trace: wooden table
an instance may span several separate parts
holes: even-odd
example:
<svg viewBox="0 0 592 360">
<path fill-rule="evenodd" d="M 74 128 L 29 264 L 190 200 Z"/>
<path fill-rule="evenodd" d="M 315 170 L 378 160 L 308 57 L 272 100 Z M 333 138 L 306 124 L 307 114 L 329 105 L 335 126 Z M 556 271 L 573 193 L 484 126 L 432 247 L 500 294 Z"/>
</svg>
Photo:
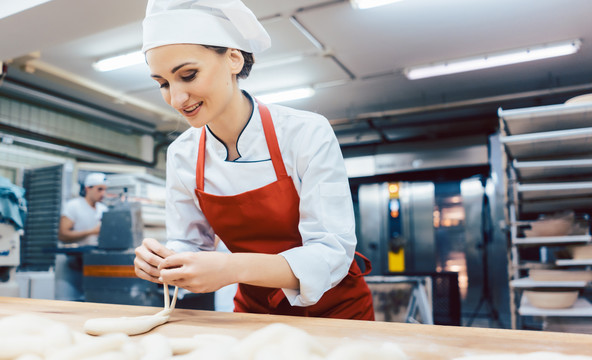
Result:
<svg viewBox="0 0 592 360">
<path fill-rule="evenodd" d="M 331 348 L 344 341 L 359 340 L 373 342 L 389 341 L 397 343 L 413 359 L 450 359 L 471 354 L 522 353 L 540 351 L 559 352 L 565 354 L 590 355 L 592 351 L 592 335 L 531 331 L 527 331 L 441 326 L 398 323 L 327 319 L 252 314 L 226 313 L 210 311 L 175 309 L 169 322 L 151 331 L 171 337 L 188 337 L 203 333 L 225 334 L 242 338 L 254 331 L 272 323 L 279 322 L 305 330 Z M 26 313 L 31 313 L 64 323 L 73 330 L 82 331 L 84 322 L 89 318 L 152 315 L 163 308 L 122 305 L 60 301 L 4 297 L 0 297 L 0 317 Z"/>
</svg>

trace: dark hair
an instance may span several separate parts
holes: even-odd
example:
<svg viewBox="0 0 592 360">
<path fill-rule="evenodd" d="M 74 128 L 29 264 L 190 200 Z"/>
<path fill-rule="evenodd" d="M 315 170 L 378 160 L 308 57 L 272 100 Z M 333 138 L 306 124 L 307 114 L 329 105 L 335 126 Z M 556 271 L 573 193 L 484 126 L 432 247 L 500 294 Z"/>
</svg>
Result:
<svg viewBox="0 0 592 360">
<path fill-rule="evenodd" d="M 237 78 L 242 79 L 246 79 L 250 73 L 250 72 L 255 61 L 253 54 L 242 50 L 240 50 L 244 59 L 243 69 L 237 74 Z M 212 50 L 221 55 L 225 53 L 228 49 L 227 47 L 223 47 L 207 45 L 203 45 L 204 47 Z"/>
<path fill-rule="evenodd" d="M 84 183 L 80 183 L 80 189 L 79 194 L 81 197 L 85 197 L 86 195 L 86 185 L 85 187 Z M 92 188 L 95 186 L 88 186 L 88 188 Z"/>
</svg>

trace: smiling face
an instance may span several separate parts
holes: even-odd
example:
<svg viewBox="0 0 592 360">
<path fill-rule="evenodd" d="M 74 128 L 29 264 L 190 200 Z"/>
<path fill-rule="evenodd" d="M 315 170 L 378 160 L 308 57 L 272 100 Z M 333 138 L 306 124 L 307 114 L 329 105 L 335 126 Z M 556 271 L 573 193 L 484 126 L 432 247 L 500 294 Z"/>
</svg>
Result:
<svg viewBox="0 0 592 360">
<path fill-rule="evenodd" d="M 199 45 L 189 44 L 175 44 L 154 48 L 146 52 L 147 62 L 150 68 L 152 78 L 158 82 L 164 99 L 167 103 L 182 114 L 192 127 L 200 127 L 224 117 L 225 112 L 229 111 L 233 97 L 240 93 L 236 77 L 242 68 L 244 61 L 240 50 L 228 49 L 224 54 L 219 54 L 212 50 Z"/>
</svg>

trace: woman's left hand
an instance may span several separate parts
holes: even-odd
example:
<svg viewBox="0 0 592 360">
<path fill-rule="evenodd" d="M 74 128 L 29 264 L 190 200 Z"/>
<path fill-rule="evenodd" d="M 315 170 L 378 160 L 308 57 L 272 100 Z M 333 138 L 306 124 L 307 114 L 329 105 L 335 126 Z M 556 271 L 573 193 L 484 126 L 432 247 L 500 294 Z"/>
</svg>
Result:
<svg viewBox="0 0 592 360">
<path fill-rule="evenodd" d="M 163 260 L 159 267 L 160 273 L 160 280 L 167 284 L 180 287 L 195 293 L 203 293 L 212 292 L 237 281 L 232 276 L 230 262 L 230 254 L 218 252 L 206 251 L 199 252 L 186 252 L 174 254 L 167 257 Z"/>
</svg>

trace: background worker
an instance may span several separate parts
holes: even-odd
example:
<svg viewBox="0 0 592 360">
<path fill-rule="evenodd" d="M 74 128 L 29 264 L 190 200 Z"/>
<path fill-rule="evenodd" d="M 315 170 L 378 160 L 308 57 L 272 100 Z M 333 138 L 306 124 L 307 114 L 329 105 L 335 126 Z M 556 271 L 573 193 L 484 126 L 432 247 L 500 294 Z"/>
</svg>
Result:
<svg viewBox="0 0 592 360">
<path fill-rule="evenodd" d="M 60 220 L 58 237 L 60 241 L 58 247 L 63 248 L 78 248 L 82 246 L 97 246 L 101 223 L 102 214 L 107 210 L 107 206 L 101 202 L 104 197 L 106 189 L 106 175 L 102 173 L 91 173 L 86 177 L 79 197 L 69 200 L 63 208 Z M 82 284 L 83 280 L 82 267 L 82 252 L 74 251 L 56 254 L 56 299 L 64 300 L 84 301 L 84 296 Z"/>
</svg>

